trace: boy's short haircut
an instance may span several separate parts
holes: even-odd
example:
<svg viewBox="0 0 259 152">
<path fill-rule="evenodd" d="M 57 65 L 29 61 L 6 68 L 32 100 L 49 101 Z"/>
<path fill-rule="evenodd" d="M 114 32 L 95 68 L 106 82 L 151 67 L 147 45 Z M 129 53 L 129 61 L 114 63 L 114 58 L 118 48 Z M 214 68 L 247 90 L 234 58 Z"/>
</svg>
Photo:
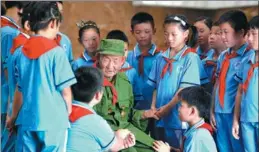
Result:
<svg viewBox="0 0 259 152">
<path fill-rule="evenodd" d="M 190 106 L 195 106 L 197 109 L 199 113 L 199 116 L 205 118 L 206 120 L 209 116 L 209 113 L 211 97 L 209 93 L 205 91 L 205 89 L 199 86 L 192 86 L 194 87 L 189 87 L 185 88 L 179 92 L 178 96 L 180 99 L 181 100 L 185 101 Z"/>
<path fill-rule="evenodd" d="M 94 96 L 97 92 L 101 92 L 103 88 L 103 76 L 102 72 L 98 69 L 93 67 L 79 67 L 75 72 L 75 76 L 77 80 L 77 83 L 73 85 L 72 86 L 72 92 L 75 100 L 82 102 L 88 103 L 92 100 Z"/>
<path fill-rule="evenodd" d="M 203 21 L 206 26 L 210 29 L 211 29 L 213 22 L 211 18 L 206 16 L 202 16 L 198 17 L 195 21 L 195 22 L 202 21 Z"/>
<path fill-rule="evenodd" d="M 152 16 L 152 15 L 149 14 L 145 12 L 141 12 L 137 13 L 132 17 L 131 22 L 131 29 L 134 30 L 135 25 L 143 23 L 149 23 L 151 24 L 153 29 L 154 29 L 155 25 L 154 20 Z"/>
<path fill-rule="evenodd" d="M 111 31 L 107 34 L 106 39 L 116 39 L 121 40 L 127 43 L 129 43 L 128 39 L 126 35 L 123 31 L 119 30 L 113 30 Z"/>
<path fill-rule="evenodd" d="M 249 22 L 249 29 L 259 29 L 259 16 L 257 15 L 258 16 L 254 16 Z"/>
<path fill-rule="evenodd" d="M 5 5 L 6 9 L 12 8 L 15 7 L 19 9 L 22 9 L 23 7 L 23 3 L 27 1 L 22 2 L 24 1 L 5 1 Z"/>
<path fill-rule="evenodd" d="M 228 23 L 229 23 L 231 27 L 236 31 L 234 32 L 240 32 L 238 31 L 244 30 L 244 35 L 242 36 L 245 36 L 248 30 L 248 23 L 246 15 L 242 11 L 238 10 L 231 10 L 224 13 L 224 14 L 220 16 L 219 21 L 218 19 L 219 24 Z"/>
<path fill-rule="evenodd" d="M 220 26 L 219 21 L 215 21 L 217 22 L 213 22 L 212 26 L 219 26 L 219 24 Z"/>
</svg>

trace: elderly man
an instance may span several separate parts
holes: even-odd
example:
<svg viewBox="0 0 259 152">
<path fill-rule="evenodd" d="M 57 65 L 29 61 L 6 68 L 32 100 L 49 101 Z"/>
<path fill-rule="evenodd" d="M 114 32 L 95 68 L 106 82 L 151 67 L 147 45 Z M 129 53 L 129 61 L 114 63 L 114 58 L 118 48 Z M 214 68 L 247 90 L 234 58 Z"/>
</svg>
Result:
<svg viewBox="0 0 259 152">
<path fill-rule="evenodd" d="M 136 145 L 123 151 L 126 152 L 147 152 L 152 151 L 152 145 L 154 140 L 144 132 L 146 130 L 148 118 L 153 118 L 157 119 L 155 114 L 156 110 L 139 110 L 133 109 L 133 101 L 134 103 L 132 87 L 125 73 L 119 71 L 125 61 L 124 52 L 124 42 L 120 40 L 105 39 L 101 41 L 98 59 L 94 66 L 100 69 L 103 73 L 104 77 L 104 81 L 103 85 L 104 87 L 104 91 L 103 96 L 101 102 L 94 107 L 97 113 L 103 117 L 109 124 L 113 130 L 124 129 L 129 129 L 136 137 Z"/>
</svg>

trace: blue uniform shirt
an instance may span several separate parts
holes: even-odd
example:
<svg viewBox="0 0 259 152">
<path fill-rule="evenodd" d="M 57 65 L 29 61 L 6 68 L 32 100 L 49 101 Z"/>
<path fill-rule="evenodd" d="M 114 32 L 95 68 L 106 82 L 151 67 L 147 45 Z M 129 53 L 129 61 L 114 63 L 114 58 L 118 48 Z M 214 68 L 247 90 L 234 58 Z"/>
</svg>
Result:
<svg viewBox="0 0 259 152">
<path fill-rule="evenodd" d="M 244 58 L 248 55 L 254 51 L 246 51 L 248 45 L 246 44 L 244 44 L 237 52 L 238 56 L 234 58 L 230 59 L 230 64 L 225 80 L 226 87 L 224 101 L 224 107 L 222 108 L 219 101 L 219 84 L 216 88 L 215 101 L 215 112 L 222 113 L 232 113 L 234 108 L 235 103 L 235 99 L 238 87 L 238 83 L 234 78 L 234 76 L 241 66 L 241 62 L 243 58 Z M 216 76 L 219 76 L 220 71 L 222 67 L 221 66 L 224 60 L 226 53 L 230 53 L 232 49 L 228 48 L 227 50 L 221 53 L 218 59 L 217 69 L 216 72 Z"/>
<path fill-rule="evenodd" d="M 138 74 L 136 70 L 132 67 L 132 68 L 126 71 L 125 72 L 126 75 L 131 84 L 133 89 L 134 99 L 136 101 L 142 101 L 144 100 L 141 89 L 141 86 L 136 82 L 138 82 L 137 78 L 138 80 Z M 122 68 L 127 68 L 131 67 L 127 61 L 123 64 Z"/>
<path fill-rule="evenodd" d="M 94 59 L 93 61 L 92 57 L 89 56 L 86 50 L 85 50 L 81 57 L 80 57 L 72 63 L 72 67 L 73 71 L 74 71 L 80 67 L 85 66 L 92 66 L 94 63 Z"/>
<path fill-rule="evenodd" d="M 1 65 L 3 68 L 1 74 L 1 111 L 2 115 L 3 113 L 7 113 L 7 107 L 9 92 L 8 87 L 8 83 L 6 79 L 5 80 L 4 70 L 6 70 L 9 56 L 10 56 L 10 51 L 13 44 L 13 39 L 17 36 L 18 36 L 20 32 L 19 30 L 15 28 L 8 26 L 4 26 L 6 27 L 1 27 Z M 15 25 L 17 25 L 17 28 L 20 28 L 19 27 L 11 18 L 4 16 L 0 16 L 5 18 L 11 22 Z"/>
<path fill-rule="evenodd" d="M 202 60 L 202 61 L 204 68 L 205 71 L 209 79 L 209 81 L 211 81 L 213 77 L 213 73 L 215 69 L 216 70 L 217 64 L 217 60 L 214 59 L 214 56 L 215 52 L 212 48 L 208 53 L 207 57 Z M 212 64 L 207 64 L 207 62 L 211 62 L 215 64 L 216 66 L 210 65 Z"/>
<path fill-rule="evenodd" d="M 60 43 L 61 47 L 65 50 L 67 56 L 70 63 L 72 63 L 73 59 L 72 45 L 70 39 L 64 34 L 60 32 L 58 33 L 61 37 Z"/>
<path fill-rule="evenodd" d="M 152 46 L 150 50 L 148 51 L 150 55 L 151 56 L 144 57 L 144 74 L 142 75 L 138 75 L 137 84 L 142 87 L 140 88 L 142 92 L 138 93 L 143 95 L 144 99 L 143 101 L 139 101 L 139 104 L 134 108 L 139 109 L 150 109 L 151 104 L 152 100 L 152 96 L 153 90 L 147 83 L 148 77 L 152 67 L 154 61 L 157 57 L 158 56 L 162 54 L 160 53 L 155 53 L 157 48 L 155 44 L 152 44 Z M 127 59 L 127 61 L 138 73 L 139 69 L 138 66 L 141 53 L 141 51 L 138 45 L 137 43 L 133 51 L 129 51 Z"/>
<path fill-rule="evenodd" d="M 85 116 L 82 117 L 75 121 L 75 122 L 71 123 L 71 127 L 68 131 L 67 152 L 83 152 L 87 151 L 92 152 L 97 152 L 108 151 L 114 143 L 115 141 L 115 135 L 113 131 L 106 121 L 100 116 L 97 114 L 95 112 L 90 106 L 84 103 L 76 101 L 74 101 L 73 104 L 89 110 L 94 113 L 93 114 Z"/>
<path fill-rule="evenodd" d="M 76 83 L 76 80 L 66 55 L 62 48 L 58 46 L 41 55 L 39 58 L 32 60 L 28 58 L 22 53 L 21 54 L 18 65 L 22 65 L 18 70 L 18 87 L 21 91 L 23 96 L 23 104 L 17 119 L 21 119 L 20 120 L 23 130 L 38 131 L 45 131 L 51 129 L 65 129 L 69 127 L 68 115 L 65 101 L 62 95 L 62 90 Z"/>
<path fill-rule="evenodd" d="M 207 129 L 203 128 L 197 128 L 204 124 L 204 119 L 201 120 L 193 126 L 187 130 L 186 131 L 184 134 L 185 138 L 184 145 L 184 152 L 217 152 L 216 146 L 211 134 Z"/>
<path fill-rule="evenodd" d="M 240 116 L 240 120 L 243 122 L 258 122 L 258 76 L 259 78 L 258 71 L 258 67 L 254 69 L 253 75 L 249 82 L 249 85 L 246 93 L 243 92 L 242 96 L 241 107 Z M 236 73 L 235 78 L 239 83 L 244 84 L 247 79 L 249 68 L 250 70 L 251 64 L 255 64 L 255 53 L 251 53 L 250 55 L 242 60 L 242 62 L 240 70 Z"/>
<path fill-rule="evenodd" d="M 197 54 L 191 52 L 184 56 L 182 56 L 187 49 L 186 45 L 181 51 L 176 54 L 172 59 L 177 60 L 173 62 L 172 74 L 169 69 L 162 79 L 160 76 L 164 67 L 167 64 L 164 58 L 169 58 L 170 50 L 169 49 L 156 59 L 154 63 L 148 79 L 148 84 L 156 88 L 157 92 L 156 104 L 156 108 L 159 108 L 169 103 L 175 95 L 177 91 L 181 88 L 189 87 L 191 86 L 200 85 L 200 75 L 198 69 L 200 60 Z M 177 129 L 182 129 L 182 123 L 179 118 L 178 113 L 178 109 L 180 104 L 179 103 L 174 107 L 173 107 L 169 114 L 158 121 L 157 122 L 157 126 L 160 127 L 170 128 Z"/>
</svg>

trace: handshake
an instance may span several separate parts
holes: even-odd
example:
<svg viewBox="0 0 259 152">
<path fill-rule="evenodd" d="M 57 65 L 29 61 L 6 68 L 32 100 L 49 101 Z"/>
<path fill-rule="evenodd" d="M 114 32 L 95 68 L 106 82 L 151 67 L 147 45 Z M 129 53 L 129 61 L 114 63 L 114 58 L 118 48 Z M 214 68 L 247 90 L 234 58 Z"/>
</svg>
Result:
<svg viewBox="0 0 259 152">
<path fill-rule="evenodd" d="M 160 107 L 162 108 L 157 109 L 153 107 L 151 107 L 151 109 L 144 111 L 143 116 L 142 114 L 142 119 L 154 118 L 154 119 L 158 120 L 163 117 L 167 115 L 169 113 L 170 109 L 169 107 L 165 105 L 166 106 Z"/>
</svg>

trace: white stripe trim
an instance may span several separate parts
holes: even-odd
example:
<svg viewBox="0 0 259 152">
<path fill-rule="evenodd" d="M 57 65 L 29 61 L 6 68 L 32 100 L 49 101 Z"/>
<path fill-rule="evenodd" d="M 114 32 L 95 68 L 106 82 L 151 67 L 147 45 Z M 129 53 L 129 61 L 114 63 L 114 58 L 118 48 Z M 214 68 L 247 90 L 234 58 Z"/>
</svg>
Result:
<svg viewBox="0 0 259 152">
<path fill-rule="evenodd" d="M 1 16 L 1 17 L 6 19 L 11 22 L 18 28 L 20 28 L 20 26 L 11 20 L 7 17 L 5 16 Z"/>
</svg>

